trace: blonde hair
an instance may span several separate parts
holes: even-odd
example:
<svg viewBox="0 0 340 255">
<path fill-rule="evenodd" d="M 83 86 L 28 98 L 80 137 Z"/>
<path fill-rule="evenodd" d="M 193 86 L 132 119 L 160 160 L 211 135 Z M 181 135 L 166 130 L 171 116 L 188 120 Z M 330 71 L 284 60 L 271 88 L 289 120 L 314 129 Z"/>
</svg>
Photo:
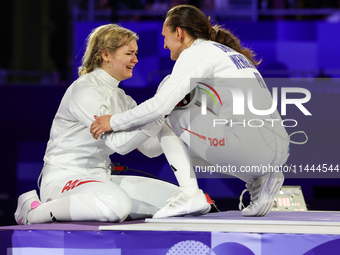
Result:
<svg viewBox="0 0 340 255">
<path fill-rule="evenodd" d="M 116 24 L 106 24 L 108 25 L 103 25 L 96 28 L 90 33 L 87 39 L 87 47 L 82 59 L 82 65 L 78 69 L 78 75 L 81 76 L 86 73 L 90 73 L 96 68 L 101 66 L 103 62 L 102 56 L 102 51 L 105 50 L 112 54 L 116 52 L 122 45 L 127 45 L 133 41 L 139 39 L 137 34 L 130 30 L 122 27 Z"/>
</svg>

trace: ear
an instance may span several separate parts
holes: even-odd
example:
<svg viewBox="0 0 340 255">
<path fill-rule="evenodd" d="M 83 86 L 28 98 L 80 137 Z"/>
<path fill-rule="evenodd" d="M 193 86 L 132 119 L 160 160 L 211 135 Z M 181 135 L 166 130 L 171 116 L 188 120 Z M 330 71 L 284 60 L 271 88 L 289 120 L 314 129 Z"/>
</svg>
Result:
<svg viewBox="0 0 340 255">
<path fill-rule="evenodd" d="M 107 50 L 102 50 L 101 55 L 104 61 L 108 61 L 109 59 L 109 54 Z"/>
<path fill-rule="evenodd" d="M 177 27 L 176 30 L 176 35 L 178 39 L 178 41 L 183 41 L 184 37 L 184 33 L 185 33 L 183 29 L 181 27 Z"/>
</svg>

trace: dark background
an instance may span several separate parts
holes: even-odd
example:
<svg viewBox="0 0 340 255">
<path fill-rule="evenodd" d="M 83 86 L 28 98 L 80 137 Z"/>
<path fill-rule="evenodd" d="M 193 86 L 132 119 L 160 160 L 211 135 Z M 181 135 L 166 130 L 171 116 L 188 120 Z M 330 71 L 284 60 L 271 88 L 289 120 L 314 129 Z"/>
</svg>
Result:
<svg viewBox="0 0 340 255">
<path fill-rule="evenodd" d="M 64 92 L 74 79 L 73 74 L 75 55 L 73 48 L 73 18 L 70 11 L 73 1 L 60 0 L 56 1 L 32 0 L 1 1 L 0 15 L 1 33 L 0 48 L 1 52 L 0 63 L 0 196 L 0 225 L 16 224 L 13 217 L 18 195 L 31 189 L 37 189 L 36 180 L 43 163 L 42 159 L 49 136 L 50 126 Z M 339 122 L 338 112 L 339 90 L 331 84 L 329 89 L 318 90 L 317 84 L 312 93 L 312 100 L 307 106 L 314 115 L 308 119 L 293 111 L 290 118 L 302 119 L 300 127 L 310 135 L 309 144 L 302 146 L 292 145 L 292 154 L 287 163 L 296 164 L 338 164 L 339 144 L 338 132 Z M 340 210 L 339 196 L 340 192 L 340 182 L 335 174 L 330 178 L 287 178 L 284 185 L 301 185 L 306 201 L 311 210 Z M 199 183 L 206 192 L 210 192 L 221 210 L 237 210 L 238 197 L 244 186 L 242 182 L 236 179 L 210 180 L 199 179 Z M 163 155 L 155 159 L 149 159 L 135 151 L 125 156 L 114 155 L 113 161 L 153 174 L 170 181 L 175 181 Z M 145 22 L 162 22 L 162 16 L 124 15 L 114 14 L 100 18 L 104 22 L 117 21 L 128 21 L 134 24 Z M 137 87 L 121 85 L 139 104 L 154 94 L 158 79 L 154 79 L 148 86 Z M 289 20 L 301 25 L 301 20 L 305 21 L 326 20 L 324 15 L 312 15 L 307 17 L 297 16 L 261 16 L 258 23 L 282 20 Z M 289 69 L 277 63 L 270 66 L 264 57 L 264 63 L 260 69 L 265 77 L 275 77 L 289 76 Z M 153 1 L 145 1 L 143 6 L 113 5 L 111 1 L 101 9 L 130 10 L 150 11 Z M 330 79 L 339 77 L 339 66 L 334 62 L 335 66 L 329 74 L 321 67 L 311 73 L 312 78 L 319 77 Z M 339 1 L 314 1 L 312 6 L 304 6 L 310 8 L 318 8 L 322 7 L 339 8 Z M 161 61 L 159 74 L 168 73 L 173 63 L 165 58 Z M 245 25 L 241 38 L 247 39 L 248 31 Z M 271 5 L 267 8 L 272 8 L 275 1 L 268 1 Z M 142 44 L 142 34 L 140 48 L 147 44 Z M 199 6 L 200 1 L 192 2 Z M 333 31 L 335 36 L 338 31 Z M 267 23 L 269 27 L 273 23 Z"/>
</svg>

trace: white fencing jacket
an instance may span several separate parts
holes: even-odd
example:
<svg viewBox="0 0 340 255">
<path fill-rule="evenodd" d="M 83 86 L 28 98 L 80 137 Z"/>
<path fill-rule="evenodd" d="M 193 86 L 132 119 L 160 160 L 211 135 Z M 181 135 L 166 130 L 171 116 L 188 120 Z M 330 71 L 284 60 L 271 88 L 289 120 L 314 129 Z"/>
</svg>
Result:
<svg viewBox="0 0 340 255">
<path fill-rule="evenodd" d="M 98 68 L 93 71 L 77 79 L 67 90 L 61 102 L 52 124 L 50 136 L 44 158 L 46 163 L 62 168 L 86 174 L 100 174 L 102 171 L 105 177 L 105 172 L 110 163 L 109 155 L 114 153 L 125 154 L 138 147 L 145 154 L 151 157 L 156 156 L 162 153 L 159 146 L 157 139 L 149 139 L 150 136 L 155 136 L 162 127 L 162 123 L 153 122 L 149 125 L 139 128 L 128 130 L 130 132 L 109 132 L 103 135 L 101 139 L 95 140 L 90 133 L 90 127 L 94 120 L 94 116 L 101 116 L 107 114 L 117 114 L 130 109 L 136 106 L 136 102 L 121 89 L 118 87 L 119 81 L 115 79 L 102 69 Z"/>
<path fill-rule="evenodd" d="M 169 79 L 166 80 L 155 96 L 132 109 L 120 114 L 113 115 L 110 120 L 110 125 L 114 131 L 125 130 L 137 125 L 145 124 L 154 120 L 154 119 L 168 115 L 174 108 L 196 85 L 191 83 L 193 78 L 198 78 L 202 81 L 209 83 L 218 93 L 223 103 L 214 105 L 212 100 L 208 101 L 208 105 L 219 118 L 230 119 L 236 121 L 244 119 L 264 119 L 273 118 L 270 114 L 260 117 L 249 111 L 248 107 L 244 107 L 243 111 L 241 115 L 234 115 L 233 109 L 242 110 L 237 107 L 241 104 L 233 105 L 233 102 L 240 102 L 241 96 L 238 101 L 234 99 L 236 94 L 244 94 L 244 100 L 246 106 L 247 95 L 249 88 L 251 88 L 254 107 L 261 110 L 270 109 L 272 105 L 272 97 L 266 86 L 259 81 L 262 77 L 254 65 L 243 55 L 235 51 L 228 47 L 212 41 L 196 39 L 191 46 L 183 51 L 176 62 Z M 238 92 L 233 96 L 230 89 L 223 89 L 222 83 Z M 279 116 L 275 116 L 274 118 L 279 118 Z"/>
</svg>

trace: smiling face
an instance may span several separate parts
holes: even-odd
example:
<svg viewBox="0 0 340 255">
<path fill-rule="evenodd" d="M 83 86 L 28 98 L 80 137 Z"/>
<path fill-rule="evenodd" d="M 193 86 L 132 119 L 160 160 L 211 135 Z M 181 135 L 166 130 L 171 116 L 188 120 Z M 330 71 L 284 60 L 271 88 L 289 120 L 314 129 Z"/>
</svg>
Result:
<svg viewBox="0 0 340 255">
<path fill-rule="evenodd" d="M 138 48 L 136 40 L 133 40 L 130 44 L 121 46 L 116 52 L 112 54 L 107 52 L 108 51 L 103 51 L 102 56 L 104 61 L 102 67 L 103 69 L 116 79 L 120 81 L 127 79 L 132 77 L 133 73 L 133 67 L 137 64 L 138 60 L 137 58 Z"/>
<path fill-rule="evenodd" d="M 164 38 L 164 48 L 170 50 L 171 54 L 170 58 L 173 60 L 177 60 L 180 54 L 184 49 L 183 44 L 181 41 L 180 35 L 177 30 L 175 32 L 171 32 L 170 27 L 166 26 L 166 20 L 163 25 L 162 34 L 162 35 Z"/>
</svg>

